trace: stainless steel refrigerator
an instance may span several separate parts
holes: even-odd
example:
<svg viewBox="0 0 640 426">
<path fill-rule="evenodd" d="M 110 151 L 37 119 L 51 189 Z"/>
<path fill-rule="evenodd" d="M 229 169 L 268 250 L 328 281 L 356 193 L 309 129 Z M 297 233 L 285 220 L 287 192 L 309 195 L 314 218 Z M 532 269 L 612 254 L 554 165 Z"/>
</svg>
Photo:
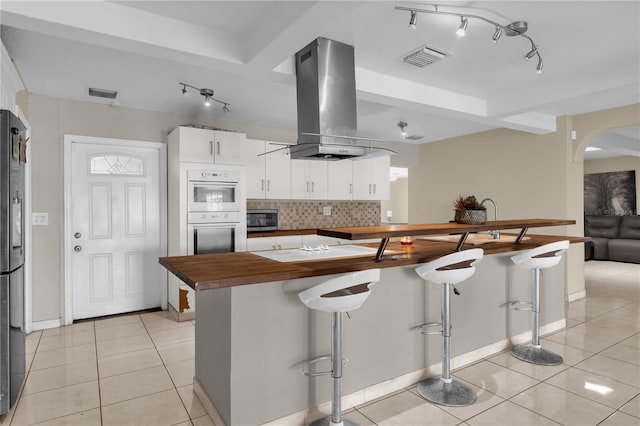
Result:
<svg viewBox="0 0 640 426">
<path fill-rule="evenodd" d="M 8 110 L 0 110 L 0 415 L 6 413 L 15 402 L 25 377 L 24 288 L 24 168 L 26 152 L 25 128 L 20 120 Z"/>
</svg>

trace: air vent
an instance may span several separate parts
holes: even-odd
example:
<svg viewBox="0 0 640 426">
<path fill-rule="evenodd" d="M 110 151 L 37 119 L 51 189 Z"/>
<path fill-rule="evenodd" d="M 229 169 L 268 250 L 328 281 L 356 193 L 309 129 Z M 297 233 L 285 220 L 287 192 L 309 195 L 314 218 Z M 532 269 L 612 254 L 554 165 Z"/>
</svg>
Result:
<svg viewBox="0 0 640 426">
<path fill-rule="evenodd" d="M 443 50 L 436 49 L 432 47 L 427 46 L 423 46 L 408 54 L 402 58 L 403 62 L 422 68 L 440 61 L 451 55 Z"/>
<path fill-rule="evenodd" d="M 115 99 L 118 93 L 117 91 L 106 90 L 102 89 L 90 88 L 88 89 L 90 97 L 91 96 L 104 98 L 111 99 Z"/>
<path fill-rule="evenodd" d="M 406 140 L 419 140 L 423 138 L 423 136 L 419 135 L 410 135 L 404 138 Z"/>
</svg>

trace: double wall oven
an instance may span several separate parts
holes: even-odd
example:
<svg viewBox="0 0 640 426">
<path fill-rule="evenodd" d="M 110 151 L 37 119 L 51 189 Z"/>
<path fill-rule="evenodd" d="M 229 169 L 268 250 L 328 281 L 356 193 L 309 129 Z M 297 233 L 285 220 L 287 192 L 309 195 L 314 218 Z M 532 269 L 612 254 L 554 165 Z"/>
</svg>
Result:
<svg viewBox="0 0 640 426">
<path fill-rule="evenodd" d="M 187 254 L 199 254 L 233 252 L 240 248 L 240 243 L 243 238 L 241 223 L 241 204 L 242 204 L 240 187 L 241 177 L 239 172 L 227 170 L 209 170 L 187 170 L 188 185 L 187 192 L 188 196 L 187 227 Z"/>
</svg>

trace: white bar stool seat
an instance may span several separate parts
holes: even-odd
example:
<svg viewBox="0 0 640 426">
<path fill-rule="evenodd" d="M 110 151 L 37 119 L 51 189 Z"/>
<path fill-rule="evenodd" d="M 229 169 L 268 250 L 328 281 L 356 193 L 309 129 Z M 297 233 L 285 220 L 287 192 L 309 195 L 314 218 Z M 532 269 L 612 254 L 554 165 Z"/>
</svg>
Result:
<svg viewBox="0 0 640 426">
<path fill-rule="evenodd" d="M 441 313 L 442 323 L 429 323 L 414 327 L 424 334 L 439 334 L 443 335 L 442 358 L 442 377 L 432 377 L 418 383 L 417 389 L 419 394 L 426 399 L 437 404 L 449 406 L 465 406 L 473 403 L 476 399 L 475 392 L 463 383 L 453 380 L 450 373 L 451 305 L 450 295 L 452 288 L 458 294 L 453 285 L 471 277 L 475 272 L 475 265 L 483 258 L 483 249 L 476 248 L 453 253 L 424 264 L 416 268 L 416 272 L 423 280 L 442 284 L 442 303 Z M 441 326 L 441 330 L 435 331 L 424 331 L 425 327 L 431 327 L 435 325 Z"/>
<path fill-rule="evenodd" d="M 518 310 L 532 310 L 532 339 L 531 344 L 514 346 L 511 351 L 513 356 L 523 361 L 539 365 L 557 365 L 563 363 L 563 358 L 559 355 L 552 352 L 541 347 L 539 335 L 540 291 L 540 270 L 556 266 L 562 259 L 561 253 L 569 248 L 569 241 L 565 240 L 548 244 L 511 256 L 511 260 L 517 265 L 528 269 L 532 269 L 534 276 L 532 290 L 532 299 L 531 303 L 521 302 L 517 301 L 511 302 L 511 308 Z M 523 304 L 527 308 L 522 308 Z"/>
<path fill-rule="evenodd" d="M 371 269 L 346 274 L 333 278 L 299 293 L 300 300 L 310 309 L 332 313 L 332 350 L 331 357 L 321 356 L 306 362 L 301 371 L 306 376 L 332 375 L 333 381 L 332 404 L 332 416 L 313 421 L 311 426 L 328 425 L 336 425 L 357 426 L 357 423 L 341 418 L 341 383 L 343 362 L 342 351 L 342 313 L 359 309 L 371 293 L 371 288 L 380 280 L 380 269 Z M 304 370 L 310 364 L 330 357 L 333 368 L 329 371 L 317 373 L 309 373 Z"/>
</svg>

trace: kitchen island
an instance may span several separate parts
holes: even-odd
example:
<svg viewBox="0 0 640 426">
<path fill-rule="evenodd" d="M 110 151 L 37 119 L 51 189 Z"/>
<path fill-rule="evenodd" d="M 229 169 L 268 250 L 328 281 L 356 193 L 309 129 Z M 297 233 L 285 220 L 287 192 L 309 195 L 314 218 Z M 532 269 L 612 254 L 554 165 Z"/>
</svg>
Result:
<svg viewBox="0 0 640 426">
<path fill-rule="evenodd" d="M 328 412 L 330 376 L 310 378 L 300 375 L 299 368 L 304 360 L 330 352 L 330 314 L 308 310 L 298 299 L 297 293 L 327 279 L 329 275 L 374 268 L 381 268 L 381 279 L 365 304 L 344 321 L 344 353 L 349 360 L 343 381 L 344 409 L 357 405 L 410 385 L 427 376 L 438 374 L 440 366 L 440 338 L 421 335 L 411 328 L 421 323 L 440 320 L 440 287 L 422 282 L 414 271 L 416 265 L 457 250 L 457 241 L 417 239 L 408 247 L 390 240 L 381 260 L 375 262 L 370 254 L 330 259 L 281 262 L 251 253 L 237 253 L 161 258 L 162 264 L 196 290 L 195 390 L 212 417 L 229 425 L 260 424 L 277 420 L 277 424 L 301 424 Z M 486 253 L 473 277 L 456 286 L 462 295 L 453 297 L 453 322 L 456 332 L 452 347 L 454 369 L 526 340 L 530 326 L 530 316 L 507 308 L 508 300 L 529 300 L 530 272 L 514 266 L 510 260 L 513 252 L 564 239 L 580 243 L 581 238 L 531 235 L 514 244 L 513 238 L 481 244 Z M 564 268 L 562 264 L 545 272 L 542 292 L 541 333 L 546 333 L 564 328 Z M 440 224 L 441 232 L 459 233 L 466 225 Z M 402 229 L 410 236 L 425 232 L 422 224 L 413 229 Z M 552 221 L 558 225 L 569 225 L 574 221 Z M 488 229 L 501 227 L 500 223 L 493 223 Z M 362 244 L 377 250 L 378 244 Z M 464 243 L 463 248 L 473 247 L 472 243 Z M 376 237 L 385 230 L 375 229 Z M 436 234 L 430 225 L 428 235 Z"/>
</svg>

